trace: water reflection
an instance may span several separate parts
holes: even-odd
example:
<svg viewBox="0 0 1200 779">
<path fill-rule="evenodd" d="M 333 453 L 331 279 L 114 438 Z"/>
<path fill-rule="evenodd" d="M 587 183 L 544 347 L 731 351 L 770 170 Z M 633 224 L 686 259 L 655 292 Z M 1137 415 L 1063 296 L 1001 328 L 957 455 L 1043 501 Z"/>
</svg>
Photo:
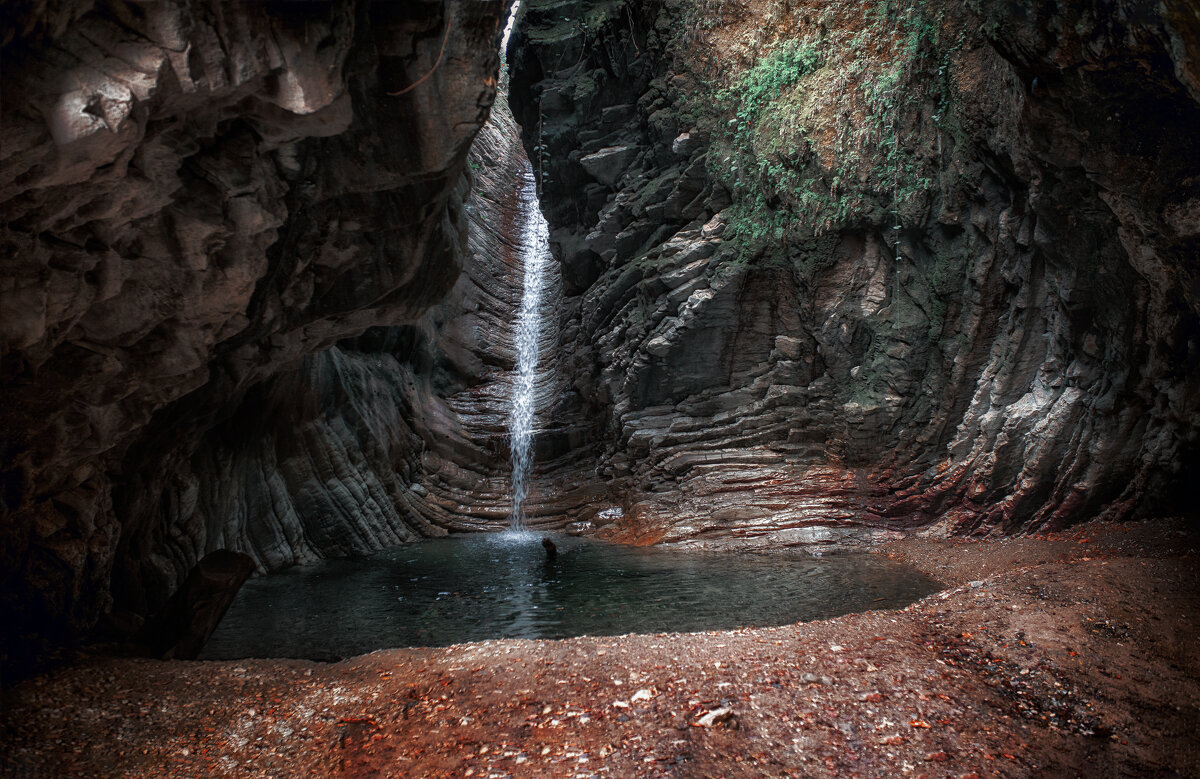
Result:
<svg viewBox="0 0 1200 779">
<path fill-rule="evenodd" d="M 302 657 L 328 660 L 388 647 L 433 646 L 494 638 L 561 638 L 570 636 L 705 630 L 784 624 L 875 608 L 898 608 L 936 589 L 936 582 L 910 569 L 871 555 L 795 560 L 759 555 L 700 553 L 658 548 L 634 548 L 556 536 L 559 554 L 549 561 L 538 534 L 510 532 L 426 541 L 394 549 L 366 559 L 332 561 L 292 569 L 248 582 L 201 655 L 208 660 L 247 657 Z"/>
</svg>

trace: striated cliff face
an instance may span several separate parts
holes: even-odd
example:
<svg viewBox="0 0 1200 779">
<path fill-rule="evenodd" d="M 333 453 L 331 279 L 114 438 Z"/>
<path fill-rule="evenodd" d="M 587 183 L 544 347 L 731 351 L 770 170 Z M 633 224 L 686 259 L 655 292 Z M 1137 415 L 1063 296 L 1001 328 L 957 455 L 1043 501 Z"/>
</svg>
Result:
<svg viewBox="0 0 1200 779">
<path fill-rule="evenodd" d="M 495 98 L 502 2 L 228 4 L 199 1 L 152 5 L 121 3 L 16 4 L 4 18 L 0 258 L 0 378 L 3 382 L 0 557 L 6 642 L 16 647 L 26 633 L 64 635 L 90 623 L 111 604 L 110 579 L 131 605 L 157 604 L 183 569 L 207 548 L 227 543 L 252 549 L 266 565 L 301 559 L 317 549 L 355 549 L 410 535 L 418 517 L 394 518 L 411 481 L 382 468 L 418 457 L 403 447 L 409 433 L 357 398 L 378 388 L 378 338 L 363 352 L 339 351 L 306 358 L 372 326 L 414 323 L 451 291 L 468 254 L 467 153 Z M 361 523 L 288 524 L 301 513 L 336 512 L 350 499 L 363 506 Z M 309 424 L 331 394 L 346 402 L 323 430 Z M 344 381 L 361 378 L 368 386 L 341 390 Z M 265 430 L 276 438 L 268 445 L 253 435 Z M 481 369 L 464 354 L 466 373 Z"/>
<path fill-rule="evenodd" d="M 601 533 L 648 539 L 781 531 L 775 542 L 867 537 L 895 528 L 935 526 L 949 532 L 1023 532 L 1101 514 L 1119 517 L 1176 507 L 1195 463 L 1200 404 L 1200 150 L 1194 128 L 1200 125 L 1200 22 L 1191 4 L 1074 3 L 746 2 L 567 3 L 531 0 L 514 46 L 513 105 L 542 176 L 543 203 L 565 268 L 563 358 L 582 398 L 606 422 L 599 471 L 627 511 Z"/>
<path fill-rule="evenodd" d="M 585 519 L 599 534 L 641 541 L 771 533 L 770 543 L 856 541 L 915 526 L 947 532 L 1020 532 L 1094 515 L 1124 516 L 1178 506 L 1196 457 L 1200 385 L 1200 147 L 1200 21 L 1190 3 L 889 2 L 776 0 L 530 0 L 513 47 L 513 101 L 533 166 L 528 172 L 513 118 L 495 101 L 502 2 L 90 3 L 14 3 L 0 29 L 4 75 L 0 159 L 0 571 L 1 661 L 38 650 L 27 637 L 71 637 L 111 609 L 144 614 L 161 603 L 200 555 L 222 547 L 248 552 L 264 570 L 446 532 L 501 528 L 508 516 L 506 417 L 513 359 L 511 317 L 521 291 L 527 175 L 534 176 L 560 261 L 546 302 L 531 518 L 543 528 Z"/>
<path fill-rule="evenodd" d="M 444 300 L 411 325 L 374 328 L 306 358 L 300 367 L 280 373 L 241 396 L 234 414 L 198 439 L 174 448 L 150 445 L 156 459 L 169 452 L 175 462 L 147 468 L 145 478 L 135 475 L 117 493 L 116 515 L 127 520 L 114 581 L 118 606 L 144 612 L 172 590 L 193 562 L 206 552 L 224 548 L 247 552 L 267 571 L 331 556 L 362 554 L 417 538 L 508 527 L 510 486 L 507 420 L 514 374 L 513 313 L 520 301 L 526 252 L 521 225 L 526 207 L 519 184 L 528 167 L 515 124 L 502 99 L 473 143 L 468 163 L 473 188 L 463 207 L 469 221 L 463 273 Z M 574 519 L 594 488 L 591 481 L 565 480 L 564 468 L 586 457 L 588 449 L 570 445 L 577 437 L 555 413 L 562 408 L 564 391 L 554 369 L 555 329 L 547 326 L 542 349 L 545 368 L 537 385 L 542 442 L 530 513 L 532 526 L 560 526 Z M 559 276 L 552 265 L 544 313 L 551 321 Z"/>
</svg>

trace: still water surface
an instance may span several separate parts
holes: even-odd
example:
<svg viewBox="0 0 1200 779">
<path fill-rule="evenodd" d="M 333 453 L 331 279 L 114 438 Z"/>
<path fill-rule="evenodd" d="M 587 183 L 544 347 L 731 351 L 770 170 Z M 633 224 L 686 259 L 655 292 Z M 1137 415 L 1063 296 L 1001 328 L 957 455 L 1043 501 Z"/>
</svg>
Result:
<svg viewBox="0 0 1200 779">
<path fill-rule="evenodd" d="M 204 660 L 254 657 L 341 658 L 389 647 L 434 646 L 496 638 L 562 638 L 583 635 L 693 631 L 787 624 L 865 610 L 901 607 L 939 588 L 935 581 L 911 569 L 869 554 L 805 559 L 734 553 L 692 552 L 666 548 L 637 548 L 555 535 L 559 553 L 548 562 L 539 534 L 509 532 L 424 541 L 385 551 L 365 559 L 335 560 L 290 569 L 247 582 L 202 653 Z"/>
</svg>

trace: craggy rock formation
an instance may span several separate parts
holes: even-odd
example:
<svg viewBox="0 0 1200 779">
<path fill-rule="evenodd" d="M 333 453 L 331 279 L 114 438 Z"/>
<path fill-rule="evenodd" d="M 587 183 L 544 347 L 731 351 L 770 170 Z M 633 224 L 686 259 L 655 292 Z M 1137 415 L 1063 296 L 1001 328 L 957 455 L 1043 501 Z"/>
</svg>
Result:
<svg viewBox="0 0 1200 779">
<path fill-rule="evenodd" d="M 513 106 L 542 177 L 543 200 L 567 281 L 563 358 L 580 394 L 607 424 L 599 472 L 625 506 L 625 517 L 600 532 L 652 539 L 783 531 L 773 542 L 812 541 L 930 525 L 952 532 L 1017 532 L 1096 515 L 1125 516 L 1159 509 L 1179 496 L 1195 466 L 1200 403 L 1200 140 L 1200 18 L 1190 2 L 943 3 L 765 0 L 571 3 L 531 0 L 514 47 Z"/>
<path fill-rule="evenodd" d="M 640 541 L 773 532 L 771 543 L 867 538 L 899 528 L 1012 533 L 1102 513 L 1125 517 L 1176 499 L 1196 458 L 1200 353 L 1200 149 L 1200 20 L 1188 1 L 1082 3 L 753 0 L 532 0 L 514 46 L 513 98 L 561 264 L 562 300 L 544 337 L 538 448 L 530 512 L 543 527 L 571 522 Z M 505 413 L 513 354 L 508 321 L 522 286 L 523 162 L 504 112 L 479 136 L 496 95 L 503 0 L 236 4 L 197 0 L 157 3 L 10 3 L 0 33 L 3 80 L 0 162 L 0 431 L 0 666 L 40 650 L 30 638 L 69 638 L 113 608 L 145 614 L 159 606 L 197 560 L 218 548 L 248 553 L 262 570 L 451 531 L 500 527 L 507 519 Z"/>
<path fill-rule="evenodd" d="M 134 601 L 162 602 L 183 571 L 214 544 L 198 527 L 195 506 L 237 507 L 239 491 L 188 481 L 189 461 L 208 428 L 246 422 L 302 437 L 309 433 L 286 418 L 258 419 L 289 380 L 256 389 L 260 382 L 371 326 L 413 323 L 452 289 L 467 252 L 467 153 L 496 95 L 497 45 L 506 2 L 234 4 L 183 0 L 162 4 L 76 2 L 14 5 L 4 16 L 0 180 L 5 223 L 0 230 L 0 378 L 3 382 L 0 553 L 0 618 L 8 647 L 21 652 L 25 634 L 68 635 L 109 607 L 111 569 L 118 563 L 118 588 Z M 239 526 L 285 514 L 286 497 L 269 490 L 255 495 L 219 542 L 280 531 L 294 548 L 310 548 L 322 539 L 293 540 L 303 529 Z M 327 378 L 349 370 L 344 355 L 310 359 L 307 371 Z M 251 463 L 273 487 L 287 482 L 266 459 Z M 236 462 L 211 461 L 209 476 L 237 474 Z M 217 457 L 221 449 L 209 446 L 195 456 Z"/>
<path fill-rule="evenodd" d="M 412 325 L 376 328 L 304 359 L 303 364 L 249 390 L 232 416 L 207 433 L 202 441 L 174 450 L 180 461 L 168 469 L 154 468 L 119 493 L 117 516 L 144 519 L 144 532 L 126 534 L 117 560 L 117 593 L 120 606 L 144 611 L 173 586 L 196 557 L 219 547 L 246 551 L 267 571 L 324 557 L 360 554 L 424 536 L 444 535 L 449 531 L 497 530 L 509 523 L 509 462 L 507 421 L 514 367 L 511 314 L 519 304 L 523 283 L 522 201 L 519 183 L 527 165 L 516 127 L 504 103 L 499 101 L 473 145 L 468 165 L 474 186 L 464 208 L 469 220 L 465 269 L 445 300 Z M 564 482 L 565 466 L 586 456 L 588 450 L 574 446 L 562 412 L 561 387 L 552 368 L 555 330 L 548 326 L 542 353 L 548 367 L 538 385 L 542 444 L 530 513 L 533 526 L 560 526 L 570 521 L 589 497 L 592 482 Z M 558 295 L 547 294 L 547 309 Z"/>
<path fill-rule="evenodd" d="M 241 587 L 255 569 L 255 561 L 247 555 L 227 550 L 220 550 L 204 556 L 189 573 L 181 586 L 158 612 L 145 622 L 141 631 L 146 637 L 146 647 L 152 655 L 166 659 L 195 659 L 219 623 Z"/>
</svg>

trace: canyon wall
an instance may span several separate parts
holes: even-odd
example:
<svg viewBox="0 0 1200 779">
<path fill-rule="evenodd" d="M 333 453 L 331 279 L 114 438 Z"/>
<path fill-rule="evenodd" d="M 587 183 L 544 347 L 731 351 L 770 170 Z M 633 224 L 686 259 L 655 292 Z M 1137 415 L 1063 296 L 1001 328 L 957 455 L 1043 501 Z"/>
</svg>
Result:
<svg viewBox="0 0 1200 779">
<path fill-rule="evenodd" d="M 1200 139 L 1200 20 L 1192 3 L 944 3 L 766 0 L 567 3 L 530 0 L 513 46 L 512 102 L 538 173 L 566 285 L 562 352 L 581 398 L 605 424 L 598 474 L 624 506 L 624 516 L 599 528 L 602 535 L 643 540 L 771 534 L 771 544 L 865 538 L 915 526 L 945 532 L 1020 532 L 1060 525 L 1095 515 L 1121 517 L 1186 507 L 1200 418 Z"/>
<path fill-rule="evenodd" d="M 520 303 L 526 252 L 521 224 L 526 206 L 520 185 L 528 166 L 515 124 L 501 94 L 467 159 L 472 188 L 463 208 L 469 222 L 463 272 L 444 300 L 411 325 L 374 328 L 306 358 L 300 367 L 280 373 L 240 396 L 234 414 L 196 440 L 175 448 L 152 442 L 147 453 L 160 462 L 133 476 L 117 491 L 116 515 L 127 523 L 116 563 L 115 594 L 120 608 L 145 613 L 173 589 L 197 558 L 217 548 L 248 552 L 265 571 L 328 557 L 363 554 L 422 537 L 505 528 L 509 525 L 510 486 L 507 420 L 514 378 L 513 313 Z M 593 483 L 564 477 L 588 453 L 563 411 L 570 398 L 553 368 L 556 330 L 546 326 L 542 342 L 543 371 L 536 384 L 540 446 L 527 523 L 534 527 L 560 527 L 578 517 L 590 500 Z M 552 323 L 559 275 L 550 267 L 543 315 Z M 167 452 L 177 460 L 167 468 L 161 461 Z"/>
<path fill-rule="evenodd" d="M 913 527 L 948 532 L 1023 532 L 1100 514 L 1121 517 L 1186 506 L 1200 404 L 1200 148 L 1200 20 L 1190 3 L 886 2 L 770 0 L 530 0 L 512 47 L 512 99 L 560 265 L 545 309 L 531 522 L 641 542 L 744 534 L 775 544 L 861 541 Z M 264 570 L 446 532 L 501 528 L 507 521 L 507 406 L 513 359 L 511 318 L 521 290 L 524 161 L 513 118 L 497 105 L 499 33 L 507 2 L 233 4 L 199 0 L 153 5 L 114 1 L 13 4 L 0 29 L 2 52 L 0 291 L 0 610 L 2 666 L 76 636 L 108 611 L 143 614 L 159 606 L 197 558 L 218 547 L 248 552 Z"/>
<path fill-rule="evenodd" d="M 411 419 L 361 402 L 363 393 L 380 392 L 381 350 L 420 338 L 426 312 L 449 294 L 469 253 L 468 152 L 496 97 L 503 2 L 231 4 L 198 0 L 151 5 L 117 2 L 13 5 L 3 19 L 0 194 L 5 216 L 0 235 L 0 358 L 2 453 L 0 461 L 0 612 L 7 658 L 37 652 L 27 637 L 69 638 L 110 608 L 112 582 L 124 604 L 138 609 L 162 602 L 186 565 L 215 544 L 245 546 L 266 566 L 405 538 L 435 518 L 399 511 L 412 484 Z M 289 521 L 344 510 L 349 501 L 363 507 L 355 521 Z M 408 325 L 400 334 L 367 334 L 350 346 L 311 357 L 373 327 Z M 321 430 L 309 423 L 325 412 L 330 396 L 346 401 Z M 467 350 L 450 370 L 484 371 Z"/>
</svg>

